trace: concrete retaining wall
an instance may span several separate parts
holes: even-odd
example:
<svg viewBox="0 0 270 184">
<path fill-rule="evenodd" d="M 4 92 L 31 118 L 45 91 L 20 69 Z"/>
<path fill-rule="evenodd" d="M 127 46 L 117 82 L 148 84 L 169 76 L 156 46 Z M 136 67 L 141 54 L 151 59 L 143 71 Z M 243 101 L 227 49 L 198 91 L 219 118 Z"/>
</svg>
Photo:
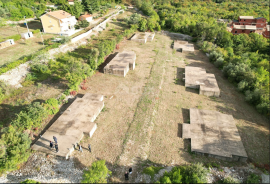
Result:
<svg viewBox="0 0 270 184">
<path fill-rule="evenodd" d="M 92 31 L 92 29 L 80 35 L 75 37 L 72 39 L 71 38 L 71 43 L 74 43 L 83 38 L 87 37 Z"/>
</svg>

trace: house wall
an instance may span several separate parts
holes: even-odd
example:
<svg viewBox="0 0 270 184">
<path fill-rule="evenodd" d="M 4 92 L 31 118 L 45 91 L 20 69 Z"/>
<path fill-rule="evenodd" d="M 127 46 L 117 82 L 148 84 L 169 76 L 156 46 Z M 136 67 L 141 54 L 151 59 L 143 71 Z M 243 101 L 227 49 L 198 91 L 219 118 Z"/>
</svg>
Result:
<svg viewBox="0 0 270 184">
<path fill-rule="evenodd" d="M 237 29 L 233 28 L 231 32 L 231 33 L 235 35 L 235 34 L 239 34 L 243 33 L 248 34 L 254 32 L 255 32 L 255 30 L 251 30 L 243 29 L 245 30 L 241 29 Z M 237 31 L 237 33 L 234 32 Z"/>
<path fill-rule="evenodd" d="M 92 17 L 90 17 L 86 18 L 87 21 L 90 22 L 93 20 Z"/>
<path fill-rule="evenodd" d="M 47 15 L 42 16 L 41 19 L 41 20 L 43 27 L 45 33 L 52 33 L 57 34 L 61 32 L 60 26 L 59 24 L 59 20 L 53 17 L 46 14 Z"/>
<path fill-rule="evenodd" d="M 266 38 L 270 38 L 270 31 L 265 30 L 267 31 L 263 32 L 263 36 Z"/>
<path fill-rule="evenodd" d="M 266 19 L 262 18 L 260 19 L 256 19 L 256 24 L 257 28 L 262 28 L 266 27 Z"/>
</svg>

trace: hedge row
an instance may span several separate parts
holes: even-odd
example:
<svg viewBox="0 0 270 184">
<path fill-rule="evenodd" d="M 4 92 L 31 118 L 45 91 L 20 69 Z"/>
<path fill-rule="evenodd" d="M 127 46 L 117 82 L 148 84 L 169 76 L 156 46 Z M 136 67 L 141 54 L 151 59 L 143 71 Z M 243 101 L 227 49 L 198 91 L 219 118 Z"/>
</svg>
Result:
<svg viewBox="0 0 270 184">
<path fill-rule="evenodd" d="M 61 44 L 57 43 L 53 43 L 55 44 L 46 47 L 40 51 L 39 51 L 34 54 L 30 54 L 29 56 L 25 56 L 22 60 L 18 60 L 7 64 L 0 68 L 0 75 L 7 72 L 8 71 L 15 68 L 21 64 L 22 64 L 36 57 L 41 53 L 44 51 L 47 51 L 52 48 L 56 48 Z"/>
</svg>

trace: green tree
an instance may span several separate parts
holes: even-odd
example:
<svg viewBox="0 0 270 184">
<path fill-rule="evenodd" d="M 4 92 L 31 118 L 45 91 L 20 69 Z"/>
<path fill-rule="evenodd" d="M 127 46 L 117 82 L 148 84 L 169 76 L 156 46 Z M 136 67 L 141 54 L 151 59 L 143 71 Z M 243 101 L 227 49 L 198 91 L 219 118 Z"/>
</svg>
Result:
<svg viewBox="0 0 270 184">
<path fill-rule="evenodd" d="M 148 27 L 147 29 L 147 20 L 143 18 L 143 20 L 142 18 L 140 22 L 139 23 L 139 30 L 144 32 L 147 31 Z"/>
<path fill-rule="evenodd" d="M 105 160 L 98 160 L 100 161 L 93 162 L 91 168 L 90 166 L 89 170 L 84 171 L 82 183 L 107 183 L 107 178 L 111 173 L 110 169 L 109 171 L 105 164 Z"/>
</svg>

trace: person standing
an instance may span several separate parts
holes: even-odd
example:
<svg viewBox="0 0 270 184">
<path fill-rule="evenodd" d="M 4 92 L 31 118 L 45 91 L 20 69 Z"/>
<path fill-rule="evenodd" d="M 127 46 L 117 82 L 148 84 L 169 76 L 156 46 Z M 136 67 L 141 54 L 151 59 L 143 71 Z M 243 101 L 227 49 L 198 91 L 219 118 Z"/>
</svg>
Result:
<svg viewBox="0 0 270 184">
<path fill-rule="evenodd" d="M 57 142 L 55 145 L 56 152 L 58 152 L 59 151 Z"/>
<path fill-rule="evenodd" d="M 129 180 L 129 175 L 127 171 L 125 174 L 125 180 Z"/>
<path fill-rule="evenodd" d="M 53 144 L 51 140 L 50 143 L 50 148 L 53 149 Z"/>
<path fill-rule="evenodd" d="M 132 174 L 132 167 L 130 167 L 129 170 L 129 174 Z"/>
<path fill-rule="evenodd" d="M 89 143 L 88 146 L 89 152 L 91 152 L 91 145 Z"/>
<path fill-rule="evenodd" d="M 56 144 L 57 144 L 57 139 L 54 135 L 53 138 Z"/>
<path fill-rule="evenodd" d="M 82 152 L 83 152 L 81 145 L 79 145 L 79 151 Z"/>
</svg>

